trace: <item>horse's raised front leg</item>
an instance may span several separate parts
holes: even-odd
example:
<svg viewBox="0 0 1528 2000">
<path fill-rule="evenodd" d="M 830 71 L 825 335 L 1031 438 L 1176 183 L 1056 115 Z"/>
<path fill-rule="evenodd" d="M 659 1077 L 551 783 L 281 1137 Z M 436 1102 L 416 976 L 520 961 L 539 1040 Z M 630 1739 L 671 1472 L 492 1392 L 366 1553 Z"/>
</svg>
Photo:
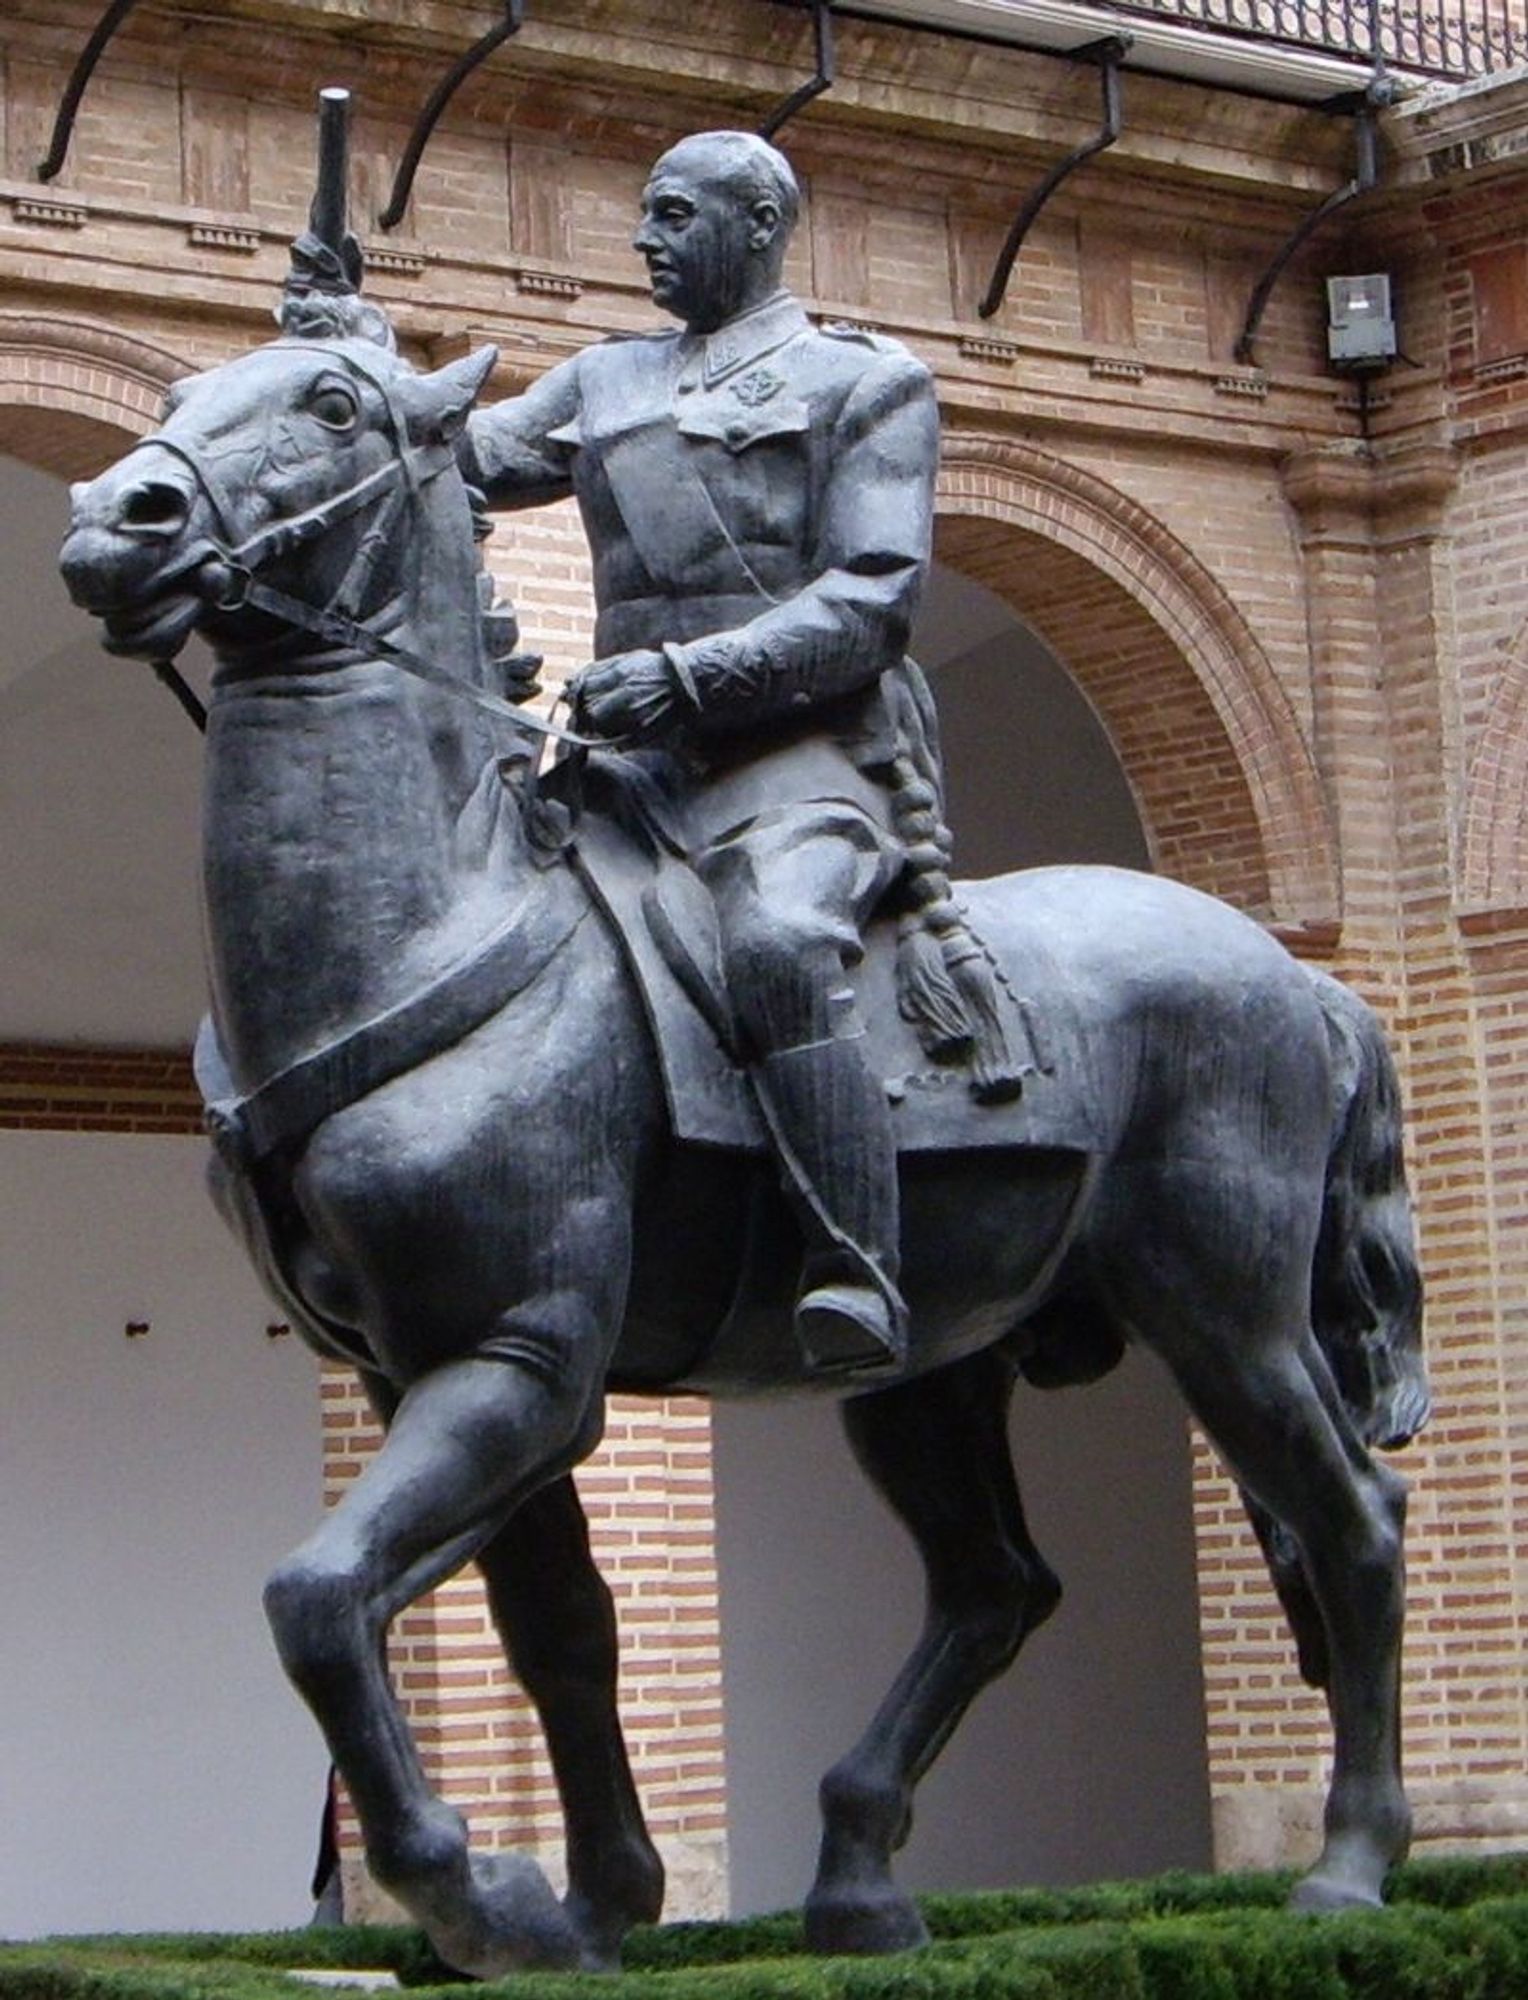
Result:
<svg viewBox="0 0 1528 2000">
<path fill-rule="evenodd" d="M 616 1703 L 618 1644 L 612 1594 L 593 1562 L 584 1512 L 571 1477 L 563 1477 L 536 1493 L 516 1511 L 478 1556 L 494 1618 L 513 1670 L 539 1712 L 562 1801 L 569 1874 L 565 1908 L 582 1943 L 584 1964 L 617 1968 L 622 1940 L 634 1923 L 657 1921 L 662 1909 L 665 1870 L 647 1831 L 630 1768 Z"/>
<path fill-rule="evenodd" d="M 283 1663 L 320 1724 L 356 1807 L 372 1872 L 424 1926 L 441 1957 L 463 1971 L 486 1977 L 526 1965 L 577 1965 L 583 1944 L 538 1867 L 526 1859 L 469 1856 L 465 1824 L 429 1787 L 383 1663 L 383 1637 L 392 1618 L 484 1548 L 524 1497 L 584 1457 L 599 1435 L 602 1339 L 576 1303 L 564 1299 L 540 1304 L 534 1362 L 481 1354 L 446 1363 L 414 1383 L 402 1397 L 377 1456 L 309 1540 L 279 1567 L 267 1585 L 266 1605 Z"/>
<path fill-rule="evenodd" d="M 925 1568 L 928 1592 L 925 1625 L 917 1644 L 860 1742 L 823 1778 L 823 1835 L 817 1876 L 806 1906 L 807 1943 L 822 1952 L 890 1952 L 921 1944 L 927 1935 L 915 1904 L 893 1882 L 890 1860 L 910 1831 L 913 1793 L 976 1694 L 1009 1666 L 1025 1638 L 1059 1602 L 1060 1585 L 1030 1541 L 1011 1462 L 1006 1423 L 1013 1370 L 996 1352 L 986 1352 L 926 1377 L 855 1398 L 844 1406 L 845 1426 L 858 1461 L 913 1536 Z"/>
</svg>

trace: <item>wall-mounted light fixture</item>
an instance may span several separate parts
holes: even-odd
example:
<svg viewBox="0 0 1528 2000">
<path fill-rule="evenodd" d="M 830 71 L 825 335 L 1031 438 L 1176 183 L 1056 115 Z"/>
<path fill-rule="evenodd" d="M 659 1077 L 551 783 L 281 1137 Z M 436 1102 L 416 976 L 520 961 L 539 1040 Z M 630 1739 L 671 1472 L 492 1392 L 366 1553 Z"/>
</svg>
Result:
<svg viewBox="0 0 1528 2000">
<path fill-rule="evenodd" d="M 1389 278 L 1384 273 L 1333 276 L 1326 280 L 1328 304 L 1328 353 L 1333 368 L 1348 373 L 1379 372 L 1397 357 L 1398 349 Z"/>
</svg>

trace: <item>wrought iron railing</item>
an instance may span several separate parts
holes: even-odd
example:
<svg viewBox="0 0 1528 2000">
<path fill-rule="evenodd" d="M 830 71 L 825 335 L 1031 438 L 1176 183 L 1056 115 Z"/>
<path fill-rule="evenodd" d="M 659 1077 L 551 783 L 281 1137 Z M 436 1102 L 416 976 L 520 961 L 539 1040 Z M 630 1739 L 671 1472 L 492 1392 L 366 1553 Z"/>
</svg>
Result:
<svg viewBox="0 0 1528 2000">
<path fill-rule="evenodd" d="M 1528 0 L 1112 0 L 1121 12 L 1176 20 L 1245 37 L 1373 61 L 1380 59 L 1389 67 L 1443 78 L 1462 79 L 1498 72 L 1528 60 Z"/>
</svg>

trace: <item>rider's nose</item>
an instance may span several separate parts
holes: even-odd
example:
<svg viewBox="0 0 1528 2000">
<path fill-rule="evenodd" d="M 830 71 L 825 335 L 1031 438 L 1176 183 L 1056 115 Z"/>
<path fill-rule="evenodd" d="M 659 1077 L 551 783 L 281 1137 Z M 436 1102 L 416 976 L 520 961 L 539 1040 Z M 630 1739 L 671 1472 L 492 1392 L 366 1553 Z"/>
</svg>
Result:
<svg viewBox="0 0 1528 2000">
<path fill-rule="evenodd" d="M 184 491 L 176 485 L 164 480 L 147 480 L 129 489 L 121 501 L 119 524 L 122 529 L 140 535 L 172 535 L 184 528 L 189 517 L 189 501 Z"/>
</svg>

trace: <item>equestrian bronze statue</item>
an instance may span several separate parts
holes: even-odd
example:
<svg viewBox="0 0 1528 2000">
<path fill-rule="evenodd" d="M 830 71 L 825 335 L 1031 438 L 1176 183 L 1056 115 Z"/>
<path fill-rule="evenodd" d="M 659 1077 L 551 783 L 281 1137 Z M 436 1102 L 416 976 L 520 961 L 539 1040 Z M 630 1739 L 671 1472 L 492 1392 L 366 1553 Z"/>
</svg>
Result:
<svg viewBox="0 0 1528 2000">
<path fill-rule="evenodd" d="M 919 1912 L 891 1875 L 919 1782 L 966 1708 L 1055 1606 L 1059 1586 L 1027 1535 L 1004 1423 L 1014 1383 L 1091 1380 L 1136 1341 L 1159 1355 L 1246 1494 L 1311 1679 L 1327 1691 L 1334 1743 L 1324 1851 L 1294 1893 L 1306 1910 L 1375 1902 L 1409 1835 L 1397 1750 L 1404 1484 L 1372 1454 L 1412 1433 L 1427 1409 L 1395 1072 L 1369 1009 L 1232 909 L 1165 879 L 1073 866 L 951 886 L 928 693 L 902 651 L 927 552 L 936 430 L 927 374 L 893 342 L 815 329 L 777 281 L 794 184 L 759 142 L 709 134 L 667 154 L 648 185 L 637 242 L 680 332 L 601 344 L 474 420 L 491 349 L 424 374 L 396 352 L 332 231 L 309 243 L 282 339 L 175 387 L 162 429 L 77 493 L 62 568 L 113 653 L 165 661 L 195 627 L 217 657 L 206 736 L 205 885 L 212 1007 L 198 1046 L 219 1202 L 282 1308 L 320 1354 L 358 1368 L 388 1428 L 379 1453 L 267 1587 L 276 1643 L 354 1798 L 372 1870 L 462 1971 L 617 1964 L 624 1932 L 659 1915 L 663 1884 L 621 1740 L 612 1598 L 593 1564 L 573 1473 L 599 1440 L 606 1392 L 835 1396 L 858 1460 L 913 1535 L 928 1574 L 927 1625 L 864 1734 L 827 1776 L 807 1938 L 820 1951 L 891 1952 L 924 1939 Z M 569 1889 L 560 1900 L 530 1859 L 473 1853 L 463 1821 L 431 1791 L 384 1669 L 382 1635 L 406 1605 L 475 1560 L 511 1664 L 541 1715 L 565 1813 Z M 523 505 L 575 491 L 593 540 L 599 637 L 556 758 L 541 756 L 551 726 L 510 699 L 526 676 L 478 556 L 482 505 Z"/>
</svg>

